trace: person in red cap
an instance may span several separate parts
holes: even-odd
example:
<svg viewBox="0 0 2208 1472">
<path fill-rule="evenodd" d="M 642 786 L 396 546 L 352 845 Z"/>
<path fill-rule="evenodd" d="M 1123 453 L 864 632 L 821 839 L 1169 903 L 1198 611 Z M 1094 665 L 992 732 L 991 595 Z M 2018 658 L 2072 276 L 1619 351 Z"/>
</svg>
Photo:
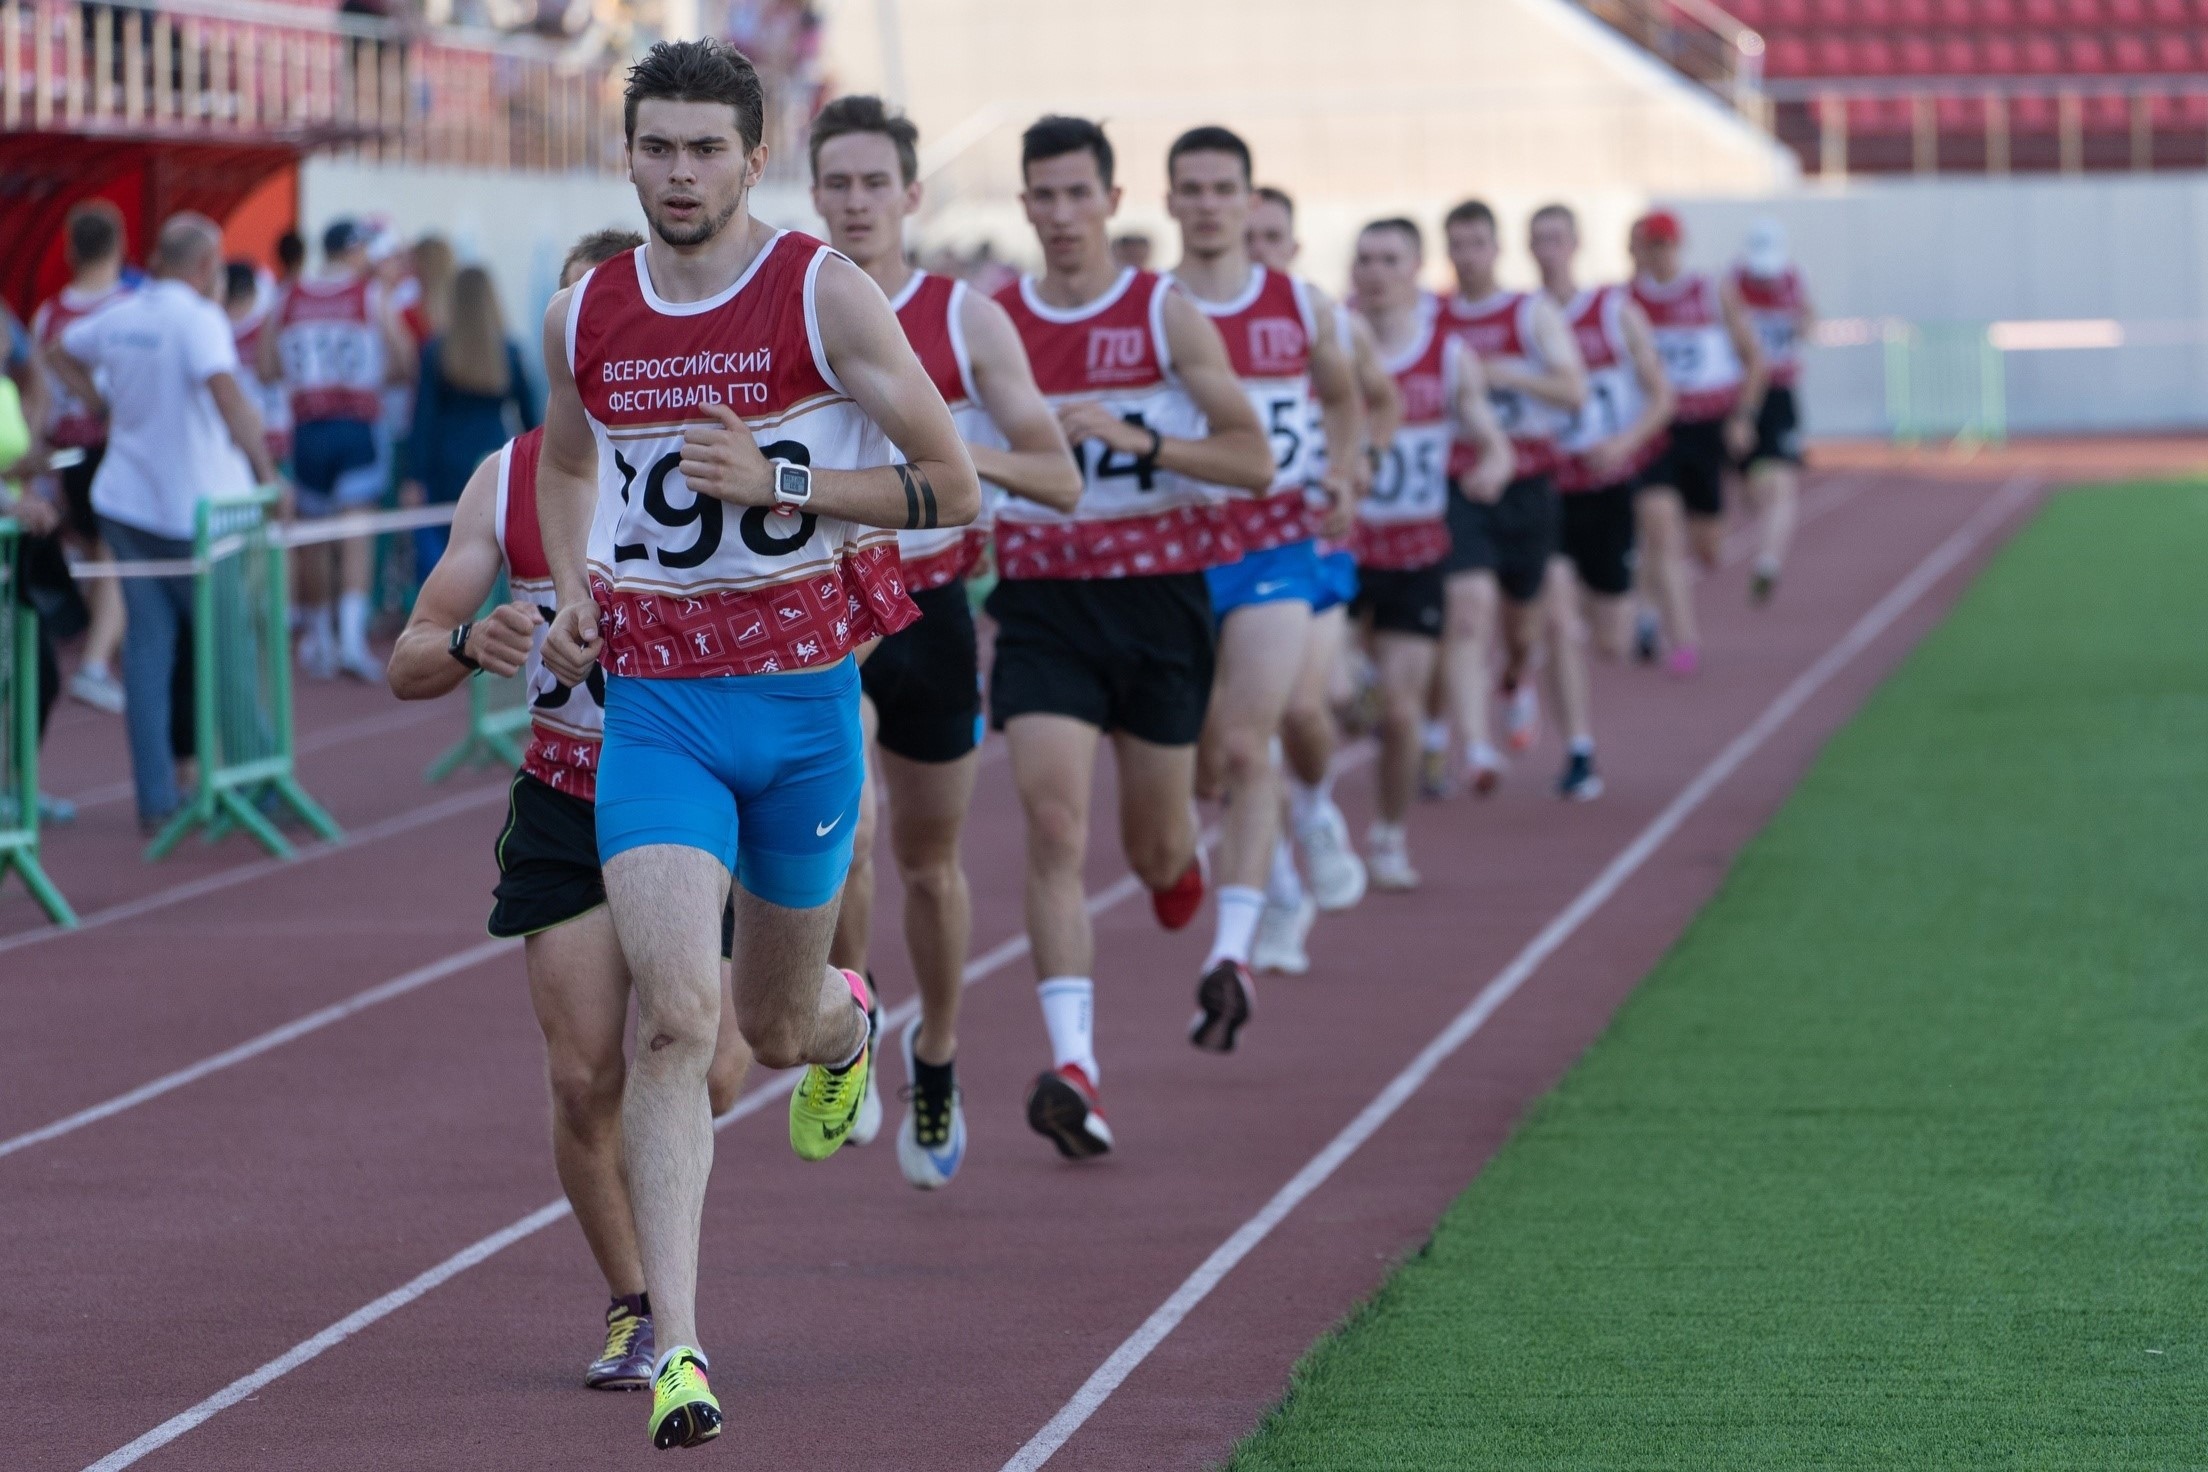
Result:
<svg viewBox="0 0 2208 1472">
<path fill-rule="evenodd" d="M 1666 455 L 1650 472 L 1638 508 L 1646 587 L 1658 613 L 1672 673 L 1685 678 L 1698 666 L 1698 643 L 1686 557 L 1689 548 L 1703 568 L 1714 569 L 1719 559 L 1724 509 L 1722 479 L 1727 461 L 1744 458 L 1754 446 L 1756 422 L 1766 383 L 1766 363 L 1736 288 L 1704 273 L 1684 271 L 1681 262 L 1682 229 L 1675 214 L 1657 209 L 1633 225 L 1629 246 L 1637 271 L 1630 290 L 1648 319 L 1665 372 L 1678 400 Z M 1654 638 L 1645 628 L 1640 639 L 1643 658 L 1654 659 Z"/>
</svg>

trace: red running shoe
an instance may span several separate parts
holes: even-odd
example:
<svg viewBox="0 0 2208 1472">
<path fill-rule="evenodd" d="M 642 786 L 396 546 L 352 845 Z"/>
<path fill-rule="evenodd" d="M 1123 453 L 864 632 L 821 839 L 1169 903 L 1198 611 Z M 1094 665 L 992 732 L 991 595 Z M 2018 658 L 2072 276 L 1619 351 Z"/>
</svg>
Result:
<svg viewBox="0 0 2208 1472">
<path fill-rule="evenodd" d="M 1168 931 L 1177 931 L 1187 926 L 1200 910 L 1206 889 L 1203 856 L 1200 850 L 1170 889 L 1152 891 L 1153 910 L 1161 926 Z"/>
<path fill-rule="evenodd" d="M 1027 1098 L 1027 1117 L 1032 1129 L 1050 1139 L 1066 1159 L 1083 1159 L 1103 1155 L 1113 1149 L 1113 1136 L 1103 1114 L 1095 1088 L 1079 1065 L 1068 1063 L 1038 1076 Z"/>
</svg>

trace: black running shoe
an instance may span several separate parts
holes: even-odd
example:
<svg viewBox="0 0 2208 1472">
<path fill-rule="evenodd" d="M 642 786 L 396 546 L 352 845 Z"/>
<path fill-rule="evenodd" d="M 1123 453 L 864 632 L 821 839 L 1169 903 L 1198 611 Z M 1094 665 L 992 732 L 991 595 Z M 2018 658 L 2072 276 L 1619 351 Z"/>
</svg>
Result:
<svg viewBox="0 0 2208 1472">
<path fill-rule="evenodd" d="M 1595 766 L 1592 752 L 1574 752 L 1569 755 L 1567 764 L 1558 781 L 1557 788 L 1560 798 L 1574 801 L 1592 801 L 1603 793 L 1603 782 Z"/>
<path fill-rule="evenodd" d="M 1635 660 L 1642 664 L 1653 664 L 1657 658 L 1659 630 L 1657 619 L 1652 612 L 1642 611 L 1635 621 L 1633 653 Z"/>
<path fill-rule="evenodd" d="M 1769 603 L 1775 592 L 1778 578 L 1776 573 L 1762 570 L 1753 573 L 1749 589 L 1750 600 L 1752 604 L 1760 606 Z"/>
<path fill-rule="evenodd" d="M 1254 987 L 1247 966 L 1230 960 L 1222 960 L 1203 975 L 1197 989 L 1198 1011 L 1191 1024 L 1190 1039 L 1200 1049 L 1221 1053 L 1233 1052 L 1238 1031 L 1251 1015 Z"/>
<path fill-rule="evenodd" d="M 1052 1141 L 1062 1155 L 1070 1159 L 1085 1159 L 1109 1153 L 1114 1143 L 1111 1131 L 1105 1120 L 1094 1084 L 1080 1067 L 1069 1062 L 1039 1076 L 1031 1088 L 1027 1101 L 1027 1117 L 1032 1128 Z"/>
</svg>

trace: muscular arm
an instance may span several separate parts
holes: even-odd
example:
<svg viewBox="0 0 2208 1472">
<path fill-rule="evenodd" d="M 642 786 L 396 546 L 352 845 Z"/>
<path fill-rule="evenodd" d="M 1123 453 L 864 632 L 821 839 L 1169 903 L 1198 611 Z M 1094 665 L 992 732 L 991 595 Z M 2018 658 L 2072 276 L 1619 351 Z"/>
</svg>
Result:
<svg viewBox="0 0 2208 1472">
<path fill-rule="evenodd" d="M 1359 391 L 1364 403 L 1369 444 L 1376 447 L 1389 446 L 1402 423 L 1403 407 L 1400 393 L 1393 378 L 1381 365 L 1370 329 L 1361 317 L 1352 315 L 1350 319 L 1353 364 Z"/>
<path fill-rule="evenodd" d="M 1010 448 L 970 445 L 968 451 L 980 476 L 1018 495 L 1069 514 L 1081 496 L 1082 480 L 1058 421 L 1038 389 L 1018 335 L 1003 307 L 977 291 L 964 292 L 963 326 L 978 400 Z"/>
<path fill-rule="evenodd" d="M 256 345 L 254 369 L 263 384 L 274 385 L 281 383 L 283 377 L 279 344 L 282 310 L 285 298 L 282 294 L 269 309 L 269 317 L 261 329 Z"/>
<path fill-rule="evenodd" d="M 420 589 L 409 621 L 396 643 L 386 672 L 391 690 L 401 700 L 421 700 L 443 695 L 463 683 L 471 673 L 447 649 L 452 631 L 471 620 L 494 589 L 503 561 L 496 538 L 496 503 L 500 456 L 493 454 L 471 476 L 456 507 L 447 548 Z M 540 614 L 535 606 L 518 600 L 495 609 L 471 631 L 467 650 L 488 672 L 509 677 L 523 665 Z"/>
<path fill-rule="evenodd" d="M 268 451 L 264 428 L 258 412 L 239 385 L 234 374 L 226 371 L 213 374 L 205 381 L 234 444 L 248 460 L 258 485 L 267 486 L 277 482 L 277 471 Z"/>
<path fill-rule="evenodd" d="M 1625 341 L 1644 402 L 1640 416 L 1616 437 L 1620 459 L 1636 450 L 1668 425 L 1676 409 L 1676 395 L 1663 368 L 1646 314 L 1638 304 L 1628 299 L 1622 305 L 1620 319 Z"/>
<path fill-rule="evenodd" d="M 814 469 L 808 510 L 865 525 L 903 529 L 959 526 L 973 521 L 981 505 L 973 461 L 957 435 L 948 410 L 923 369 L 879 288 L 847 259 L 833 255 L 822 263 L 815 288 L 821 339 L 830 364 L 853 401 L 907 457 L 903 464 L 857 469 Z M 745 507 L 773 505 L 772 471 L 744 422 L 727 405 L 706 405 L 713 423 L 688 430 L 680 468 L 690 489 Z"/>
<path fill-rule="evenodd" d="M 1470 473 L 1460 482 L 1464 494 L 1472 500 L 1495 501 L 1514 474 L 1514 460 L 1511 447 L 1488 401 L 1488 380 L 1478 357 L 1459 339 L 1452 339 L 1446 351 L 1456 388 L 1454 408 L 1460 435 L 1478 448 L 1478 461 Z"/>
<path fill-rule="evenodd" d="M 107 418 L 108 407 L 95 384 L 90 367 L 70 353 L 57 340 L 47 345 L 41 352 L 39 360 L 47 372 L 75 399 L 97 417 Z M 26 418 L 30 419 L 31 403 L 26 396 L 24 407 Z M 39 426 L 39 420 L 31 420 L 35 433 Z"/>
<path fill-rule="evenodd" d="M 1531 324 L 1536 354 L 1547 367 L 1539 372 L 1504 362 L 1483 367 L 1492 388 L 1519 391 L 1571 412 L 1582 408 L 1588 388 L 1584 361 L 1559 307 L 1546 294 L 1535 296 Z"/>
<path fill-rule="evenodd" d="M 1271 446 L 1231 365 L 1215 325 L 1177 289 L 1167 294 L 1162 314 L 1166 339 L 1176 373 L 1208 424 L 1204 439 L 1163 438 L 1156 461 L 1163 468 L 1217 485 L 1235 487 L 1261 493 L 1269 489 L 1275 472 Z M 1147 435 L 1140 435 L 1142 443 L 1131 447 L 1137 452 L 1147 448 Z"/>
<path fill-rule="evenodd" d="M 588 537 L 598 495 L 596 446 L 566 356 L 565 327 L 572 287 L 556 293 L 547 307 L 543 328 L 543 352 L 548 384 L 545 430 L 540 450 L 536 489 L 540 534 L 560 609 L 545 645 L 544 658 L 556 677 L 569 685 L 581 681 L 597 658 L 599 643 L 595 606 L 589 594 L 585 563 Z"/>
<path fill-rule="evenodd" d="M 1733 417 L 1751 425 L 1760 408 L 1768 380 L 1768 364 L 1746 308 L 1734 283 L 1727 278 L 1719 283 L 1721 311 L 1725 328 L 1743 365 L 1743 380 L 1739 401 Z"/>
<path fill-rule="evenodd" d="M 1310 379 L 1320 406 L 1327 446 L 1342 446 L 1340 453 L 1329 452 L 1327 482 L 1329 491 L 1337 501 L 1354 500 L 1366 480 L 1364 451 L 1370 433 L 1354 365 L 1351 344 L 1339 340 L 1339 318 L 1330 299 L 1316 288 L 1307 288 L 1316 328 L 1310 356 Z"/>
</svg>

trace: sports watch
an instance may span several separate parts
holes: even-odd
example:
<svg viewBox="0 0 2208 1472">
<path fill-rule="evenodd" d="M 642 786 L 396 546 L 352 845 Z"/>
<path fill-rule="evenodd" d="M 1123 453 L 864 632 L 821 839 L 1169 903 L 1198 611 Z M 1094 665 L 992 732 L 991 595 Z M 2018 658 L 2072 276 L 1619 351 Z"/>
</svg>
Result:
<svg viewBox="0 0 2208 1472">
<path fill-rule="evenodd" d="M 809 465 L 783 459 L 769 461 L 773 475 L 773 492 L 778 514 L 788 515 L 802 510 L 809 501 L 812 491 L 811 469 Z"/>
<path fill-rule="evenodd" d="M 470 622 L 461 625 L 454 629 L 448 641 L 448 652 L 452 658 L 472 672 L 480 672 L 482 667 L 478 660 L 468 653 L 466 646 L 474 624 Z"/>
</svg>

